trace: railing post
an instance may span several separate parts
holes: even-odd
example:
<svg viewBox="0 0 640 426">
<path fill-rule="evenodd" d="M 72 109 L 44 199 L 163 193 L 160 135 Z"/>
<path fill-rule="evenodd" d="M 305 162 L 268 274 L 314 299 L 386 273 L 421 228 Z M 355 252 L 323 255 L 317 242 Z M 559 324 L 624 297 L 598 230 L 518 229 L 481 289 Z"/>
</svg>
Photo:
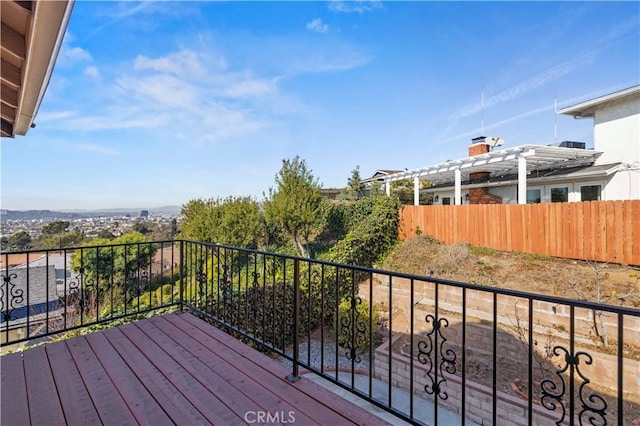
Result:
<svg viewBox="0 0 640 426">
<path fill-rule="evenodd" d="M 299 337 L 300 315 L 300 292 L 299 263 L 299 259 L 295 258 L 294 261 L 294 280 L 293 319 L 293 365 L 292 374 L 286 377 L 291 382 L 295 382 L 299 380 L 299 367 L 298 363 L 299 353 Z"/>
<path fill-rule="evenodd" d="M 180 239 L 180 266 L 179 295 L 180 299 L 179 304 L 181 313 L 184 309 L 184 259 L 185 255 L 184 250 L 184 241 Z"/>
</svg>

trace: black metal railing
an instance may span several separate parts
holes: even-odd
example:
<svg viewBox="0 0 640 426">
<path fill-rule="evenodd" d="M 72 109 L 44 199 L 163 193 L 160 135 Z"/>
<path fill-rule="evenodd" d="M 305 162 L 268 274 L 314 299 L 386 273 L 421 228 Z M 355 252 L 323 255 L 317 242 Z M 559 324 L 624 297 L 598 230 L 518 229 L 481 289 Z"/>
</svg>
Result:
<svg viewBox="0 0 640 426">
<path fill-rule="evenodd" d="M 640 363 L 640 311 L 634 307 L 605 305 L 334 263 L 194 241 L 169 241 L 102 247 L 87 247 L 62 250 L 64 278 L 58 278 L 57 297 L 42 304 L 38 291 L 43 287 L 48 295 L 53 277 L 53 252 L 29 252 L 26 266 L 9 266 L 11 254 L 2 254 L 2 346 L 77 328 L 168 309 L 189 310 L 258 349 L 276 355 L 292 369 L 288 378 L 294 382 L 303 374 L 314 374 L 413 424 L 594 424 L 631 425 L 640 412 L 640 384 L 636 378 Z M 10 331 L 22 324 L 25 336 L 12 335 Z M 44 262 L 44 281 L 37 276 Z"/>
<path fill-rule="evenodd" d="M 27 341 L 33 342 L 52 335 L 141 315 L 161 309 L 175 308 L 179 305 L 180 261 L 179 245 L 171 240 L 151 243 L 136 243 L 23 252 L 13 252 L 0 254 L 2 281 L 0 285 L 0 342 L 3 347 Z"/>
</svg>

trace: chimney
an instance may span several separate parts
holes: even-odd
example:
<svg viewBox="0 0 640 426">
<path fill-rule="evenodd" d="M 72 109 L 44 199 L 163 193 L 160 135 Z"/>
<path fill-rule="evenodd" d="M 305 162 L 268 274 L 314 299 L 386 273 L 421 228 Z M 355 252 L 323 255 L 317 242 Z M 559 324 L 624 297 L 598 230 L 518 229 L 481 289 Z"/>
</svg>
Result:
<svg viewBox="0 0 640 426">
<path fill-rule="evenodd" d="M 469 189 L 469 204 L 502 204 L 502 198 L 489 193 L 487 187 L 481 188 L 473 188 Z M 496 140 L 498 138 L 488 138 L 484 136 L 480 136 L 472 139 L 472 144 L 468 147 L 469 157 L 481 155 L 489 152 L 492 145 L 487 139 Z M 488 180 L 491 172 L 477 172 L 473 173 L 469 173 L 469 178 L 470 182 Z"/>
<path fill-rule="evenodd" d="M 488 139 L 484 136 L 480 136 L 472 139 L 472 145 L 469 146 L 469 156 L 475 156 L 490 152 L 490 144 L 485 140 Z"/>
</svg>

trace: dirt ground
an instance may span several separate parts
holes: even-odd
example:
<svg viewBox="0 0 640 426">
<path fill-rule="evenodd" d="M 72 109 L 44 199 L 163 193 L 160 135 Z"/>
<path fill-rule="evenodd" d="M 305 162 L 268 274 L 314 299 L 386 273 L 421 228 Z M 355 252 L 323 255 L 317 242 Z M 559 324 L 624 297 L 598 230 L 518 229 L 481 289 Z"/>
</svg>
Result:
<svg viewBox="0 0 640 426">
<path fill-rule="evenodd" d="M 640 269 L 624 265 L 598 263 L 520 253 L 506 253 L 484 248 L 477 248 L 464 244 L 445 245 L 425 236 L 420 236 L 399 244 L 378 267 L 389 270 L 420 275 L 431 275 L 439 278 L 555 296 L 599 302 L 614 305 L 640 308 Z M 499 390 L 516 397 L 526 398 L 526 382 L 518 378 L 527 377 L 527 364 L 515 363 L 508 359 L 500 359 L 496 385 Z M 482 383 L 492 383 L 492 356 L 471 351 L 467 354 L 466 371 L 470 379 Z M 638 404 L 624 401 L 625 424 L 640 424 Z M 534 400 L 539 403 L 539 384 L 542 379 L 555 371 L 555 367 L 545 359 L 544 372 L 536 368 L 534 375 L 537 391 Z M 606 390 L 591 386 L 592 390 L 603 396 L 607 402 L 607 412 L 612 413 L 616 404 L 616 398 L 608 394 Z M 404 336 L 394 343 L 394 352 L 401 353 L 407 352 L 409 336 Z M 638 359 L 637 347 L 629 355 L 634 359 Z M 418 343 L 422 336 L 414 336 L 414 348 Z"/>
<path fill-rule="evenodd" d="M 380 266 L 384 269 L 421 275 L 431 275 L 440 278 L 556 296 L 631 307 L 640 308 L 640 269 L 624 265 L 599 263 L 566 259 L 561 259 L 522 253 L 506 253 L 484 248 L 477 248 L 464 244 L 445 245 L 425 236 L 419 236 L 402 243 L 391 252 Z"/>
</svg>

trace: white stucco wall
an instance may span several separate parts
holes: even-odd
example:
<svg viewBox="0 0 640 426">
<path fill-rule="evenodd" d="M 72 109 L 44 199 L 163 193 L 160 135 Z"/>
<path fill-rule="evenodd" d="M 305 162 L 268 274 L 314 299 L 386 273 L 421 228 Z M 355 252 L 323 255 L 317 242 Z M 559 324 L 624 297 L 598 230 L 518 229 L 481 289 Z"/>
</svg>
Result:
<svg viewBox="0 0 640 426">
<path fill-rule="evenodd" d="M 489 188 L 489 193 L 500 197 L 503 199 L 503 204 L 517 204 L 517 185 L 508 185 L 510 186 L 492 187 Z"/>
<path fill-rule="evenodd" d="M 594 149 L 603 152 L 595 164 L 605 164 L 615 162 L 621 162 L 629 164 L 637 163 L 640 167 L 640 93 L 625 97 L 600 106 L 596 109 L 594 124 Z"/>
<path fill-rule="evenodd" d="M 611 176 L 607 183 L 603 200 L 621 200 L 640 199 L 640 166 L 635 169 L 624 167 L 621 170 Z"/>
</svg>

